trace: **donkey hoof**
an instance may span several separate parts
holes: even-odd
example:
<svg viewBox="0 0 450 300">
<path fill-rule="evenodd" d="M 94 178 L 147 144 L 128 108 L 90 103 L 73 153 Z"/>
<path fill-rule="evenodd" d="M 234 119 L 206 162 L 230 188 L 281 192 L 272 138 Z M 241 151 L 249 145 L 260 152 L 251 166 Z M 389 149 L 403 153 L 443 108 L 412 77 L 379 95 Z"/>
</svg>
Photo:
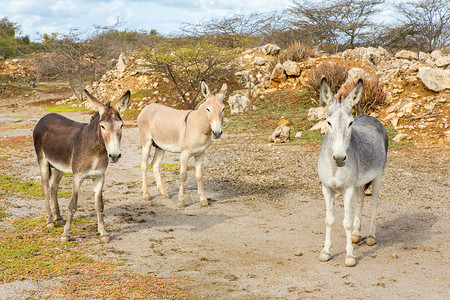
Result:
<svg viewBox="0 0 450 300">
<path fill-rule="evenodd" d="M 352 243 L 356 243 L 360 242 L 361 238 L 361 236 L 359 235 L 352 235 Z"/>
<path fill-rule="evenodd" d="M 101 236 L 100 239 L 101 242 L 104 243 L 108 243 L 110 241 L 110 237 L 108 236 Z"/>
<path fill-rule="evenodd" d="M 207 207 L 208 205 L 208 200 L 205 199 L 200 201 L 200 206 L 203 207 Z"/>
<path fill-rule="evenodd" d="M 354 267 L 356 265 L 356 261 L 354 257 L 347 257 L 345 260 L 345 266 L 350 267 Z"/>
<path fill-rule="evenodd" d="M 55 223 L 53 222 L 48 222 L 46 225 L 48 229 L 54 229 L 55 225 Z"/>
<path fill-rule="evenodd" d="M 368 237 L 366 241 L 366 243 L 368 246 L 372 246 L 376 244 L 376 241 L 374 237 Z"/>
<path fill-rule="evenodd" d="M 61 242 L 65 243 L 69 242 L 70 238 L 69 236 L 61 236 Z"/>
<path fill-rule="evenodd" d="M 64 225 L 64 221 L 61 217 L 61 219 L 57 219 L 55 222 L 56 226 Z"/>
<path fill-rule="evenodd" d="M 182 201 L 179 201 L 176 206 L 178 207 L 176 208 L 184 208 L 185 207 L 185 203 L 183 199 Z"/>
<path fill-rule="evenodd" d="M 150 194 L 149 193 L 145 193 L 144 195 L 143 193 L 143 200 L 150 200 Z"/>
<path fill-rule="evenodd" d="M 331 254 L 329 253 L 321 252 L 319 257 L 319 261 L 324 262 L 326 262 L 330 260 L 331 258 Z"/>
</svg>

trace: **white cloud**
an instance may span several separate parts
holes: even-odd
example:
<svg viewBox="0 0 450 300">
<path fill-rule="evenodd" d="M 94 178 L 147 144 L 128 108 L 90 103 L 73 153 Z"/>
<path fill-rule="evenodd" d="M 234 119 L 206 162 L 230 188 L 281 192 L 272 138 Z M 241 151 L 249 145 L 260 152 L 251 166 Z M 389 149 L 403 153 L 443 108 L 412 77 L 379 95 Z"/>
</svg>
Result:
<svg viewBox="0 0 450 300">
<path fill-rule="evenodd" d="M 21 26 L 22 34 L 29 35 L 34 40 L 39 40 L 40 36 L 35 33 L 68 33 L 70 29 L 77 28 L 83 31 L 92 30 L 94 25 L 105 26 L 113 25 L 118 18 L 125 22 L 123 29 L 140 30 L 147 30 L 154 29 L 163 34 L 169 34 L 179 30 L 182 23 L 194 23 L 207 20 L 213 17 L 219 17 L 231 15 L 236 12 L 246 12 L 279 10 L 288 8 L 290 1 L 284 0 L 183 0 L 179 1 L 173 0 L 96 0 L 92 1 L 88 0 L 7 0 L 3 10 L 0 14 L 0 18 L 5 17 Z"/>
</svg>

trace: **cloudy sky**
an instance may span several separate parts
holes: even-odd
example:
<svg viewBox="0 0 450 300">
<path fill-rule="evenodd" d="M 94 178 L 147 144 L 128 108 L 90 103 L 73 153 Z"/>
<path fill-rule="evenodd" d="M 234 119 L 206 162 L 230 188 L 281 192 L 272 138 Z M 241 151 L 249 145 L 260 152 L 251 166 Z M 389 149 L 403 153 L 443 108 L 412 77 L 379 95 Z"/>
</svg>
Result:
<svg viewBox="0 0 450 300">
<path fill-rule="evenodd" d="M 0 18 L 5 17 L 21 26 L 22 35 L 28 35 L 34 41 L 39 41 L 43 33 L 68 33 L 71 28 L 76 28 L 84 31 L 93 29 L 94 25 L 107 26 L 113 25 L 118 18 L 125 23 L 120 29 L 145 30 L 155 29 L 160 33 L 166 35 L 179 31 L 181 23 L 194 23 L 208 20 L 212 17 L 229 16 L 237 12 L 247 13 L 257 11 L 262 12 L 266 11 L 281 10 L 289 7 L 292 1 L 288 0 L 185 0 L 178 1 L 174 0 L 0 0 Z"/>
</svg>

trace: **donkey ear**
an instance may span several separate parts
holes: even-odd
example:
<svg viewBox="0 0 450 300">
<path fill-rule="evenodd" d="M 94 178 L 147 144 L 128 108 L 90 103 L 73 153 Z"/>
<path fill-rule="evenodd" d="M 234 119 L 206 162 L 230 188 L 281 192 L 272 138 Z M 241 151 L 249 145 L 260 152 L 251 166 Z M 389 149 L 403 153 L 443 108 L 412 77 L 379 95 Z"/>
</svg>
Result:
<svg viewBox="0 0 450 300">
<path fill-rule="evenodd" d="M 207 85 L 206 85 L 205 81 L 202 80 L 201 85 L 201 89 L 202 93 L 205 98 L 209 98 L 211 94 Z"/>
<path fill-rule="evenodd" d="M 221 88 L 221 89 L 218 94 L 219 95 L 221 96 L 222 100 L 223 100 L 226 94 L 227 90 L 228 87 L 226 83 L 224 83 Z"/>
<path fill-rule="evenodd" d="M 105 107 L 97 98 L 92 95 L 85 89 L 84 90 L 84 91 L 88 97 L 87 99 L 90 104 L 95 110 L 95 108 L 100 112 L 98 113 L 102 114 L 105 108 Z"/>
<path fill-rule="evenodd" d="M 115 109 L 116 109 L 121 113 L 125 110 L 130 100 L 130 91 L 128 90 L 121 98 L 117 103 L 116 102 Z"/>
<path fill-rule="evenodd" d="M 361 79 L 359 79 L 355 86 L 349 94 L 345 99 L 345 103 L 349 106 L 352 107 L 357 104 L 360 100 L 362 96 L 363 90 L 363 80 Z"/>
<path fill-rule="evenodd" d="M 330 87 L 327 82 L 325 76 L 323 79 L 322 77 L 320 88 L 320 104 L 322 105 L 324 102 L 327 106 L 331 104 L 334 97 Z"/>
</svg>

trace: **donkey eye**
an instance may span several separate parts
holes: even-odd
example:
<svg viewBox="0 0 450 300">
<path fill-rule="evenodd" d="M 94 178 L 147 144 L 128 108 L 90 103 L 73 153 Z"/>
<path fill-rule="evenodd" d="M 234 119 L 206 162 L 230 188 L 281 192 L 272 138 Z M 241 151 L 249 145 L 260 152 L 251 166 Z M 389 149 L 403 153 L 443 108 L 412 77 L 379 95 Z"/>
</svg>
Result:
<svg viewBox="0 0 450 300">
<path fill-rule="evenodd" d="M 209 113 L 211 113 L 210 109 L 208 108 L 206 108 Z"/>
<path fill-rule="evenodd" d="M 327 125 L 332 126 L 330 122 L 328 121 L 326 122 L 329 124 Z"/>
<path fill-rule="evenodd" d="M 101 127 L 104 131 L 106 129 L 104 125 L 101 125 Z"/>
<path fill-rule="evenodd" d="M 353 122 L 350 122 L 348 126 L 348 127 L 352 126 Z"/>
</svg>

